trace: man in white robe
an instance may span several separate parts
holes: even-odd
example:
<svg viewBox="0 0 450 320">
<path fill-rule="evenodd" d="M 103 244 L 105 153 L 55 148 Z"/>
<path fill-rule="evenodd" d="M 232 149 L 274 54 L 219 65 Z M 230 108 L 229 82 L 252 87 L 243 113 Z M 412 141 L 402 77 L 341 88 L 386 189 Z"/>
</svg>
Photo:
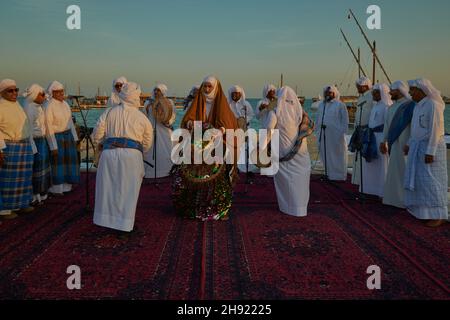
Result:
<svg viewBox="0 0 450 320">
<path fill-rule="evenodd" d="M 336 181 L 345 181 L 347 177 L 347 146 L 345 136 L 348 130 L 348 125 L 349 119 L 346 105 L 340 101 L 340 94 L 338 90 L 335 86 L 326 86 L 323 92 L 325 99 L 321 102 L 317 113 L 316 126 L 316 133 L 320 146 L 319 152 L 321 160 L 325 167 L 325 171 L 328 179 Z"/>
<path fill-rule="evenodd" d="M 309 191 L 311 164 L 306 139 L 303 139 L 298 150 L 292 150 L 293 146 L 298 136 L 299 128 L 303 115 L 303 109 L 295 92 L 289 87 L 283 87 L 277 92 L 278 100 L 276 110 L 269 111 L 266 130 L 279 129 L 279 153 L 280 159 L 292 152 L 296 152 L 293 158 L 287 161 L 281 161 L 279 164 L 279 170 L 274 176 L 274 180 L 279 208 L 281 212 L 294 216 L 303 217 L 307 215 L 307 208 L 309 200 L 310 190 Z"/>
<path fill-rule="evenodd" d="M 380 145 L 380 152 L 383 154 L 389 154 L 389 161 L 384 191 L 383 204 L 393 206 L 400 208 L 405 208 L 404 203 L 404 176 L 406 164 L 406 157 L 404 154 L 403 149 L 410 137 L 411 121 L 415 104 L 410 98 L 408 85 L 402 81 L 395 81 L 390 88 L 390 92 L 391 98 L 396 102 L 389 108 L 385 118 L 384 133 L 384 140 Z"/>
<path fill-rule="evenodd" d="M 122 103 L 112 108 L 104 122 L 99 123 L 92 134 L 96 143 L 101 143 L 103 148 L 97 172 L 94 217 L 94 224 L 126 232 L 132 231 L 134 226 L 136 208 L 144 173 L 143 152 L 148 151 L 153 143 L 152 125 L 145 115 L 139 110 L 141 89 L 138 84 L 130 82 L 124 85 L 119 95 Z"/>
<path fill-rule="evenodd" d="M 40 204 L 47 199 L 51 181 L 50 154 L 47 139 L 47 121 L 42 104 L 46 101 L 46 94 L 44 89 L 37 84 L 33 84 L 24 92 L 23 97 L 25 97 L 24 106 L 23 106 L 33 130 L 33 140 L 37 148 L 37 152 L 34 156 L 33 171 L 33 205 Z"/>
<path fill-rule="evenodd" d="M 373 106 L 372 90 L 372 84 L 371 80 L 366 77 L 362 77 L 356 81 L 356 85 L 358 92 L 360 95 L 357 102 L 357 110 L 355 116 L 355 133 L 358 129 L 358 127 L 362 129 L 367 128 L 370 116 L 371 111 Z M 352 173 L 352 184 L 359 185 L 361 184 L 361 157 L 358 151 L 353 158 Z M 364 176 L 362 180 L 364 184 Z"/>
<path fill-rule="evenodd" d="M 245 93 L 242 87 L 235 85 L 228 89 L 228 100 L 230 107 L 234 114 L 237 120 L 239 125 L 245 127 L 240 127 L 241 129 L 250 128 L 250 122 L 254 117 L 254 113 L 253 109 L 251 105 L 246 99 Z M 250 164 L 247 154 L 247 147 L 248 149 L 248 155 L 249 155 L 257 141 L 256 138 L 252 140 L 250 136 L 247 141 L 248 141 L 248 146 L 245 141 L 242 144 L 239 149 L 238 164 L 238 168 L 240 172 L 247 172 L 247 164 L 248 166 L 248 172 L 257 172 L 258 168 L 254 164 Z"/>
<path fill-rule="evenodd" d="M 51 153 L 52 186 L 50 187 L 49 192 L 57 196 L 62 196 L 63 194 L 72 190 L 72 185 L 80 182 L 80 167 L 76 145 L 78 138 L 75 126 L 73 122 L 71 108 L 64 99 L 65 95 L 64 87 L 59 81 L 54 81 L 47 87 L 47 92 L 50 98 L 44 106 L 45 115 L 47 120 L 48 130 L 48 142 Z"/>
<path fill-rule="evenodd" d="M 385 84 L 376 84 L 372 90 L 374 105 L 371 111 L 367 130 L 365 132 L 363 140 L 363 149 L 362 153 L 363 159 L 363 186 L 360 185 L 360 192 L 366 194 L 375 195 L 381 198 L 384 194 L 384 188 L 389 158 L 387 154 L 382 154 L 379 149 L 379 146 L 384 139 L 383 131 L 384 129 L 385 119 L 388 109 L 393 104 L 389 94 L 389 87 Z"/>
<path fill-rule="evenodd" d="M 262 100 L 259 101 L 257 105 L 255 114 L 258 120 L 260 120 L 262 128 L 266 126 L 265 125 L 269 111 L 269 106 L 272 104 L 276 103 L 276 92 L 277 90 L 275 86 L 271 84 L 268 84 L 264 86 L 263 91 L 263 96 Z"/>
<path fill-rule="evenodd" d="M 152 124 L 154 131 L 154 137 L 155 141 L 150 150 L 146 153 L 144 155 L 145 160 L 153 165 L 153 167 L 146 164 L 145 167 L 145 178 L 159 178 L 169 176 L 173 163 L 171 159 L 171 155 L 173 144 L 171 137 L 173 131 L 172 126 L 176 119 L 176 108 L 173 102 L 165 97 L 169 88 L 163 84 L 157 84 L 153 90 L 153 99 L 146 102 L 144 106 L 145 113 Z M 166 107 L 171 108 L 172 114 L 170 118 L 165 120 L 162 122 L 154 118 L 154 112 L 164 112 L 162 109 L 154 110 L 155 106 L 154 101 L 162 98 L 166 99 L 170 103 Z M 162 108 L 160 104 L 157 108 Z"/>
<path fill-rule="evenodd" d="M 443 225 L 448 219 L 448 204 L 447 192 L 448 184 L 446 148 L 444 137 L 445 132 L 444 125 L 444 116 L 445 104 L 439 91 L 426 79 L 419 79 L 410 83 L 410 94 L 416 103 L 411 124 L 411 136 L 404 151 L 408 156 L 405 177 L 405 206 L 412 215 L 418 219 L 429 220 L 425 224 L 430 227 L 437 227 Z"/>
<path fill-rule="evenodd" d="M 124 84 L 125 84 L 129 81 L 123 76 L 120 77 L 113 80 L 112 88 L 112 92 L 110 98 L 108 99 L 107 106 L 107 110 L 104 111 L 107 112 L 110 108 L 120 104 L 120 99 L 119 95 Z"/>
</svg>

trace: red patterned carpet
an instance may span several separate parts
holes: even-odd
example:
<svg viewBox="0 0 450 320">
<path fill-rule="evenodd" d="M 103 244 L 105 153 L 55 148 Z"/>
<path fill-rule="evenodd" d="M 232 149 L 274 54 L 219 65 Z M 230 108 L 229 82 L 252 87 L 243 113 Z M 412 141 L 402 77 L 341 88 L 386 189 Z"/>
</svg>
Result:
<svg viewBox="0 0 450 320">
<path fill-rule="evenodd" d="M 237 186 L 230 220 L 204 223 L 176 217 L 171 206 L 170 193 L 170 179 L 160 180 L 159 189 L 150 184 L 143 184 L 136 217 L 137 233 L 127 240 L 120 240 L 112 231 L 92 225 L 92 215 L 84 212 L 84 184 L 63 198 L 53 199 L 33 213 L 10 221 L 3 221 L 0 227 L 0 299 L 293 299 L 450 299 L 450 224 L 437 229 L 428 229 L 404 211 L 384 206 L 373 200 L 361 203 L 353 199 L 354 187 L 347 183 L 324 183 L 313 177 L 308 218 L 294 218 L 278 212 L 273 180 L 258 176 L 246 194 L 243 177 Z M 377 265 L 382 269 L 381 290 L 367 290 L 367 267 L 371 265 Z M 81 269 L 82 290 L 68 290 L 66 268 L 71 265 L 78 265 Z"/>
</svg>

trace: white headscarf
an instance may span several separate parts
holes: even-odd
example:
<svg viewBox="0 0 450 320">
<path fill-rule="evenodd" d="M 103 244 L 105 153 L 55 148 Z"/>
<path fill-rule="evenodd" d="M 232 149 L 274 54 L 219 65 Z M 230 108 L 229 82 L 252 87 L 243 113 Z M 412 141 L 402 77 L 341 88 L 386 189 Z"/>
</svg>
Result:
<svg viewBox="0 0 450 320">
<path fill-rule="evenodd" d="M 197 90 L 199 90 L 200 86 L 198 85 L 196 85 L 192 87 L 188 95 L 194 96 L 192 95 L 194 95 L 194 91 Z"/>
<path fill-rule="evenodd" d="M 205 94 L 203 91 L 202 93 L 205 97 L 207 102 L 211 104 L 214 100 L 216 96 L 217 92 L 217 80 L 214 76 L 210 75 L 210 76 L 205 77 L 202 82 L 202 84 L 206 83 L 210 83 L 213 87 L 213 89 L 209 94 Z"/>
<path fill-rule="evenodd" d="M 336 86 L 332 85 L 327 85 L 329 86 L 325 86 L 323 90 L 323 96 L 325 100 L 326 93 L 329 89 L 329 91 L 334 93 L 335 94 L 335 98 L 332 101 L 336 100 L 339 101 L 341 96 L 340 92 L 339 91 Z"/>
<path fill-rule="evenodd" d="M 16 87 L 17 85 L 15 81 L 11 79 L 3 79 L 0 83 L 0 93 L 4 91 L 6 89 L 10 87 Z"/>
<path fill-rule="evenodd" d="M 390 89 L 393 90 L 399 90 L 406 99 L 411 100 L 411 96 L 409 94 L 409 86 L 403 81 L 402 81 L 398 80 L 400 81 L 395 81 L 395 82 L 391 84 Z"/>
<path fill-rule="evenodd" d="M 230 87 L 228 91 L 228 101 L 231 105 L 231 103 L 236 103 L 243 102 L 246 100 L 245 92 L 244 92 L 243 88 L 237 85 L 233 85 L 235 86 Z M 241 93 L 241 98 L 236 102 L 232 99 L 232 93 L 233 93 L 236 92 Z"/>
<path fill-rule="evenodd" d="M 168 87 L 164 84 L 160 83 L 161 84 L 158 84 L 154 87 L 152 91 L 152 95 L 154 95 L 154 91 L 155 89 L 159 89 L 163 95 L 165 97 L 168 91 Z"/>
<path fill-rule="evenodd" d="M 47 92 L 50 97 L 52 97 L 53 91 L 64 90 L 64 86 L 61 83 L 57 81 L 53 81 L 49 86 L 48 85 Z"/>
<path fill-rule="evenodd" d="M 369 89 L 373 88 L 372 87 L 372 82 L 369 78 L 362 76 L 364 77 L 360 77 L 356 82 L 356 85 L 363 86 L 368 86 Z"/>
<path fill-rule="evenodd" d="M 373 90 L 379 90 L 381 95 L 381 101 L 387 106 L 391 106 L 393 103 L 391 97 L 389 93 L 389 88 L 386 84 L 382 83 L 377 83 L 373 88 Z"/>
<path fill-rule="evenodd" d="M 263 89 L 263 99 L 267 99 L 267 95 L 269 91 L 275 91 L 275 93 L 277 89 L 274 85 L 270 84 L 266 84 Z"/>
<path fill-rule="evenodd" d="M 295 128 L 295 134 L 299 130 L 297 130 L 302 118 L 302 107 L 300 102 L 295 92 L 292 88 L 286 86 L 279 89 L 277 93 L 278 100 L 276 110 L 277 122 L 280 127 L 289 128 Z"/>
<path fill-rule="evenodd" d="M 412 87 L 416 87 L 417 89 L 418 85 L 417 84 L 417 80 L 408 80 L 408 84 L 410 88 Z"/>
<path fill-rule="evenodd" d="M 22 95 L 22 96 L 26 98 L 27 103 L 33 103 L 39 94 L 39 93 L 44 92 L 44 90 L 40 85 L 36 84 L 33 84 L 29 87 L 28 87 Z"/>
<path fill-rule="evenodd" d="M 112 85 L 112 91 L 110 101 L 111 99 L 112 105 L 116 105 L 120 103 L 120 101 L 119 92 L 116 90 L 115 85 L 119 83 L 123 85 L 127 83 L 128 82 L 126 78 L 122 76 L 121 77 L 114 79 Z"/>
<path fill-rule="evenodd" d="M 121 92 L 120 91 L 119 96 L 122 102 L 130 106 L 139 108 L 141 104 L 140 100 L 141 90 L 140 86 L 137 84 L 133 82 L 128 82 L 123 85 Z"/>
<path fill-rule="evenodd" d="M 430 80 L 423 78 L 421 79 L 417 79 L 417 87 L 421 89 L 427 96 L 428 98 L 432 100 L 438 104 L 443 106 L 445 109 L 445 103 L 442 98 L 440 91 L 435 88 L 432 84 Z"/>
</svg>

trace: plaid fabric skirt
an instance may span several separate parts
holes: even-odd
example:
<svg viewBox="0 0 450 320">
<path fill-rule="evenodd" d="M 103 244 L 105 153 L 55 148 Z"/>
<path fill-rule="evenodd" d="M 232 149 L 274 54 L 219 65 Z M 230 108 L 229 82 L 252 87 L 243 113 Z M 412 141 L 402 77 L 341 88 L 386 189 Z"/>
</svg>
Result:
<svg viewBox="0 0 450 320">
<path fill-rule="evenodd" d="M 65 183 L 70 184 L 74 184 L 79 183 L 80 179 L 80 166 L 77 152 L 76 143 L 73 138 L 71 131 L 69 130 L 63 132 L 55 134 L 56 139 L 58 148 L 58 155 L 57 159 L 51 157 L 51 177 L 53 185 L 59 185 Z"/>
<path fill-rule="evenodd" d="M 20 141 L 5 141 L 7 146 L 4 152 L 5 161 L 0 171 L 0 192 L 1 196 L 0 207 L 1 210 L 11 210 L 27 208 L 32 200 L 32 184 L 33 162 L 33 153 L 30 141 L 27 139 Z"/>
<path fill-rule="evenodd" d="M 33 185 L 33 193 L 36 194 L 47 193 L 47 192 L 51 185 L 51 176 L 50 157 L 49 148 L 45 137 L 35 137 L 34 140 L 38 153 L 34 155 L 33 172 L 32 187 Z"/>
</svg>

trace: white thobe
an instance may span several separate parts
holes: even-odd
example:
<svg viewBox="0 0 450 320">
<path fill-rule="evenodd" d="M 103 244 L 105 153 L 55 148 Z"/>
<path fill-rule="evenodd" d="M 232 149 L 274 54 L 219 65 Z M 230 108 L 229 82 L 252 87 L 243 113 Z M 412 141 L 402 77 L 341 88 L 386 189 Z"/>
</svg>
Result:
<svg viewBox="0 0 450 320">
<path fill-rule="evenodd" d="M 371 112 L 373 105 L 373 99 L 371 89 L 359 97 L 357 103 L 358 107 L 355 116 L 355 128 L 359 125 L 363 126 L 368 125 Z M 352 184 L 360 185 L 360 180 L 361 169 L 360 162 L 361 156 L 355 153 L 353 160 L 352 171 Z M 360 112 L 362 108 L 362 113 Z"/>
<path fill-rule="evenodd" d="M 393 144 L 392 144 L 389 156 L 389 160 L 384 191 L 383 204 L 394 206 L 400 208 L 405 208 L 404 201 L 404 176 L 407 158 L 404 154 L 403 148 L 407 143 L 410 136 L 411 127 L 409 124 Z M 399 107 L 409 100 L 402 98 L 388 108 L 387 114 L 385 119 L 384 138 L 385 143 L 387 144 L 389 129 L 392 123 L 392 121 Z"/>
<path fill-rule="evenodd" d="M 310 175 L 311 167 L 310 158 L 307 146 L 307 140 L 304 139 L 298 152 L 291 160 L 279 163 L 279 170 L 274 176 L 274 182 L 280 211 L 293 216 L 302 217 L 307 215 L 307 209 L 310 193 Z M 268 115 L 266 130 L 278 129 L 280 137 L 279 143 L 280 145 L 280 158 L 286 155 L 291 149 L 298 133 L 298 124 L 291 126 L 288 128 L 277 125 L 278 120 L 275 111 L 270 111 Z"/>
<path fill-rule="evenodd" d="M 246 146 L 245 139 L 239 148 L 238 163 L 238 168 L 240 172 L 247 172 L 247 167 L 246 160 L 248 163 L 248 172 L 258 172 L 258 168 L 254 164 L 250 164 L 247 156 L 246 149 L 248 147 L 248 153 L 249 155 L 254 148 L 254 143 L 253 139 L 248 138 L 248 146 Z M 249 102 L 245 101 L 238 101 L 237 103 L 233 101 L 230 104 L 230 108 L 234 114 L 237 119 L 242 118 L 247 118 L 247 125 L 254 118 L 255 114 L 252 107 Z M 250 128 L 250 126 L 247 127 Z"/>
<path fill-rule="evenodd" d="M 418 219 L 448 219 L 447 192 L 448 186 L 446 148 L 444 137 L 445 132 L 444 121 L 444 110 L 438 107 L 436 103 L 428 98 L 423 98 L 415 107 L 411 124 L 411 134 L 408 142 L 409 150 L 405 175 L 405 187 L 409 187 L 405 192 L 405 205 L 410 213 Z M 430 164 L 425 164 L 425 155 L 430 155 L 434 156 L 434 161 Z M 408 173 L 408 167 L 411 165 L 416 168 L 410 173 Z"/>
<path fill-rule="evenodd" d="M 144 154 L 145 160 L 153 165 L 154 167 L 145 164 L 145 178 L 155 178 L 155 169 L 156 171 L 156 178 L 164 177 L 168 176 L 173 165 L 171 158 L 171 155 L 173 144 L 171 137 L 173 130 L 169 127 L 176 121 L 176 108 L 172 101 L 170 101 L 173 113 L 171 119 L 169 119 L 167 126 L 159 122 L 155 122 L 151 104 L 148 108 L 147 116 L 152 124 L 156 135 L 154 136 L 155 142 L 147 153 Z M 144 109 L 147 113 L 147 107 L 150 102 L 146 102 Z"/>
<path fill-rule="evenodd" d="M 360 185 L 360 191 L 363 193 L 383 197 L 384 193 L 384 188 L 388 164 L 388 154 L 381 154 L 379 150 L 379 146 L 384 139 L 383 132 L 375 132 L 376 146 L 378 156 L 379 157 L 368 162 L 364 158 L 363 163 L 363 190 Z M 381 100 L 373 106 L 368 124 L 369 128 L 373 129 L 385 123 L 385 118 L 388 107 Z"/>
<path fill-rule="evenodd" d="M 47 138 L 50 150 L 58 150 L 55 134 L 70 130 L 74 139 L 74 141 L 78 141 L 78 137 L 77 135 L 75 126 L 72 119 L 72 112 L 69 105 L 64 101 L 59 101 L 55 99 L 51 98 L 44 106 L 44 110 L 47 121 L 47 127 L 48 131 Z M 71 191 L 73 185 L 65 183 L 58 185 L 52 185 L 48 192 L 61 194 L 62 193 Z"/>
<path fill-rule="evenodd" d="M 327 175 L 330 180 L 345 181 L 347 177 L 347 144 L 345 138 L 348 128 L 349 119 L 346 105 L 337 100 L 333 100 L 330 102 L 321 102 L 317 113 L 316 126 L 316 135 L 320 142 L 320 147 L 319 152 L 322 163 L 326 166 Z M 322 118 L 326 129 L 321 129 L 322 123 Z"/>
<path fill-rule="evenodd" d="M 101 226 L 128 232 L 133 229 L 138 198 L 144 174 L 143 155 L 139 150 L 128 148 L 117 148 L 102 151 L 97 172 L 94 217 L 94 223 Z M 126 105 L 120 105 L 111 109 L 106 120 L 98 123 L 93 134 L 94 142 L 99 143 L 110 137 L 120 137 L 134 140 L 142 144 L 144 152 L 149 150 L 153 142 L 153 127 L 147 118 L 138 108 Z"/>
</svg>

